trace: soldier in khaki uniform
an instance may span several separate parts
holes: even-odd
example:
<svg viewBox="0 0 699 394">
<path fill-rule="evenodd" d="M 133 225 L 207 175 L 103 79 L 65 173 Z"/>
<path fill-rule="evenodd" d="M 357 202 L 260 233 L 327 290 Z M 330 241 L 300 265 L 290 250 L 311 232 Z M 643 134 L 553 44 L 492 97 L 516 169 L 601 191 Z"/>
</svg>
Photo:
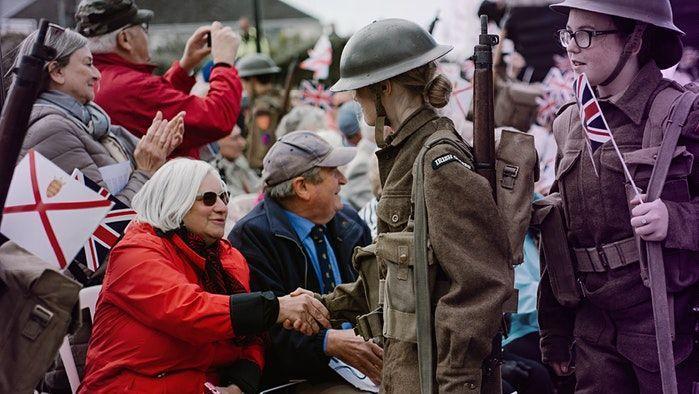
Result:
<svg viewBox="0 0 699 394">
<path fill-rule="evenodd" d="M 429 231 L 430 260 L 436 263 L 436 285 L 431 286 L 434 340 L 436 344 L 436 385 L 440 393 L 459 393 L 500 392 L 499 367 L 484 373 L 484 362 L 491 352 L 491 342 L 498 331 L 504 302 L 511 294 L 510 252 L 507 235 L 487 181 L 474 172 L 471 149 L 457 134 L 451 121 L 437 114 L 434 108 L 446 106 L 452 86 L 443 75 L 436 74 L 436 60 L 451 50 L 450 46 L 438 45 L 426 31 L 414 23 L 398 19 L 388 19 L 370 24 L 354 34 L 343 51 L 341 62 L 341 78 L 331 89 L 335 91 L 352 90 L 368 124 L 376 126 L 380 175 L 383 191 L 377 208 L 379 240 L 376 245 L 381 250 L 381 239 L 387 235 L 411 230 L 411 195 L 413 180 L 413 164 L 426 141 L 439 137 L 454 142 L 437 145 L 426 153 L 424 164 L 424 188 Z M 420 380 L 418 372 L 418 350 L 415 339 L 415 321 L 405 317 L 414 312 L 416 301 L 410 298 L 412 283 L 403 279 L 408 293 L 395 292 L 391 286 L 401 284 L 388 278 L 384 303 L 391 306 L 393 312 L 384 313 L 385 350 L 381 390 L 388 393 L 420 393 Z M 384 120 L 390 127 L 390 132 L 380 135 Z"/>
<path fill-rule="evenodd" d="M 246 156 L 251 167 L 259 172 L 262 168 L 262 161 L 266 153 L 276 140 L 275 131 L 282 115 L 282 101 L 280 93 L 272 84 L 272 76 L 280 72 L 280 68 L 266 54 L 254 53 L 241 58 L 236 64 L 244 89 L 249 101 L 248 109 L 245 115 L 245 126 L 247 130 L 247 145 Z"/>
<path fill-rule="evenodd" d="M 697 392 L 699 376 L 699 352 L 696 340 L 697 315 L 691 312 L 699 303 L 699 180 L 699 99 L 688 94 L 691 104 L 687 118 L 671 122 L 682 127 L 660 199 L 641 203 L 634 197 L 629 205 L 631 187 L 625 178 L 621 162 L 610 140 L 593 149 L 592 158 L 588 151 L 578 109 L 574 104 L 563 108 L 553 125 L 558 151 L 554 191 L 558 191 L 566 227 L 556 243 L 568 243 L 573 261 L 563 262 L 564 258 L 543 260 L 538 305 L 543 360 L 559 375 L 577 374 L 576 393 L 661 393 L 662 389 L 650 290 L 644 283 L 635 236 L 647 241 L 662 242 L 671 320 L 678 393 Z M 585 73 L 600 99 L 599 106 L 637 186 L 647 193 L 658 154 L 659 141 L 669 130 L 665 126 L 685 88 L 663 78 L 660 70 L 676 64 L 682 55 L 681 32 L 673 23 L 670 3 L 666 0 L 633 1 L 629 0 L 568 0 L 550 7 L 568 15 L 567 29 L 558 33 L 576 74 Z M 569 270 L 572 284 L 564 286 L 562 270 Z"/>
</svg>

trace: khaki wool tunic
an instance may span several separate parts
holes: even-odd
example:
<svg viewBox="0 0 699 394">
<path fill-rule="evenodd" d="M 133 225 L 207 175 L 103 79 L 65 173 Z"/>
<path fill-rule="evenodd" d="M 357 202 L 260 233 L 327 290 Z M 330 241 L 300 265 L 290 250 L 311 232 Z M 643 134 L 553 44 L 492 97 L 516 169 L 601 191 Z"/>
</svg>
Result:
<svg viewBox="0 0 699 394">
<path fill-rule="evenodd" d="M 500 392 L 499 372 L 494 382 L 482 385 L 482 362 L 490 354 L 492 339 L 498 331 L 504 304 L 512 290 L 509 244 L 503 221 L 499 215 L 487 180 L 462 164 L 469 161 L 463 152 L 449 144 L 439 144 L 427 153 L 424 167 L 425 181 L 424 185 L 431 251 L 436 259 L 440 277 L 448 282 L 448 291 L 438 299 L 433 300 L 437 359 L 436 378 L 440 393 L 465 393 Z M 387 146 L 377 152 L 383 190 L 377 209 L 378 233 L 405 231 L 411 211 L 412 168 L 417 156 L 424 143 L 435 131 L 449 129 L 454 140 L 470 150 L 459 138 L 449 120 L 438 116 L 433 109 L 422 108 L 410 116 L 386 141 Z M 388 338 L 385 347 L 381 391 L 388 393 L 420 393 L 417 344 Z M 440 165 L 448 153 L 460 159 L 452 160 Z"/>
<path fill-rule="evenodd" d="M 277 91 L 273 91 L 268 94 L 255 97 L 250 104 L 250 108 L 247 113 L 245 122 L 248 133 L 247 139 L 246 156 L 251 168 L 257 170 L 261 170 L 264 157 L 273 144 L 276 142 L 275 132 L 282 115 L 282 106 L 281 99 Z"/>
</svg>

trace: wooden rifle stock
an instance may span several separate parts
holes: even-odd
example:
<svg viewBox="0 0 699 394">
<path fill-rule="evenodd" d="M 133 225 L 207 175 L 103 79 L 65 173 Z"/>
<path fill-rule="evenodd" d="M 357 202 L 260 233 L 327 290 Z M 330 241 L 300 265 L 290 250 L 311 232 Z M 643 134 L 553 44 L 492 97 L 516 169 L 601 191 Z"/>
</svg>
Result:
<svg viewBox="0 0 699 394">
<path fill-rule="evenodd" d="M 496 193 L 495 154 L 494 115 L 494 91 L 492 47 L 498 43 L 499 39 L 498 35 L 490 35 L 487 31 L 487 19 L 486 15 L 481 15 L 481 33 L 479 37 L 479 44 L 475 46 L 473 55 L 475 65 L 474 80 L 474 151 L 476 172 L 487 179 L 491 187 L 494 198 Z"/>
<path fill-rule="evenodd" d="M 25 55 L 21 58 L 15 79 L 10 88 L 0 118 L 0 207 L 4 207 L 8 191 L 21 147 L 25 136 L 31 110 L 41 87 L 45 63 L 55 57 L 55 49 L 45 46 L 44 42 L 49 28 L 49 22 L 42 18 L 36 41 L 29 55 Z M 2 210 L 0 210 L 0 223 L 2 220 Z"/>
<path fill-rule="evenodd" d="M 288 67 L 284 85 L 284 92 L 282 104 L 282 113 L 280 119 L 289 111 L 290 97 L 292 83 L 298 64 L 299 57 L 297 54 L 292 60 Z"/>
</svg>

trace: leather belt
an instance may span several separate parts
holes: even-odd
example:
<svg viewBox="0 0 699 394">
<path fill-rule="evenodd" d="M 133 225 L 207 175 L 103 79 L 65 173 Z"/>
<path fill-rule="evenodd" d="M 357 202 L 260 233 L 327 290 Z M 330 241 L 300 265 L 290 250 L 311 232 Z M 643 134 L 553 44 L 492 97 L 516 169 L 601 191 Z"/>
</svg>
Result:
<svg viewBox="0 0 699 394">
<path fill-rule="evenodd" d="M 604 272 L 634 263 L 640 260 L 638 249 L 637 250 L 635 239 L 632 237 L 626 239 L 597 247 L 585 248 L 573 248 L 577 263 L 577 270 L 580 272 Z"/>
</svg>

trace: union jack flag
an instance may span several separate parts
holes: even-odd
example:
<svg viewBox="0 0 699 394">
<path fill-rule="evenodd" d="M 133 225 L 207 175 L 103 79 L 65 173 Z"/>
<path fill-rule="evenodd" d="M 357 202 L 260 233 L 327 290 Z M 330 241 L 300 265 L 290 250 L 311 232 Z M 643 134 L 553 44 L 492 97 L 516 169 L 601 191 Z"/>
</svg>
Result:
<svg viewBox="0 0 699 394">
<path fill-rule="evenodd" d="M 612 135 L 587 77 L 584 73 L 577 76 L 573 85 L 580 113 L 580 118 L 592 153 L 603 144 L 608 141 L 613 139 Z"/>
<path fill-rule="evenodd" d="M 123 203 L 117 198 L 110 194 L 108 190 L 102 187 L 87 177 L 79 170 L 75 169 L 71 176 L 78 181 L 110 201 L 114 202 L 112 208 L 93 233 L 75 258 L 76 261 L 87 266 L 90 270 L 95 271 L 106 259 L 111 249 L 121 237 L 132 219 L 136 216 L 136 212 Z"/>
<path fill-rule="evenodd" d="M 595 173 L 599 176 L 593 156 L 594 151 L 607 141 L 610 141 L 622 166 L 626 178 L 636 192 L 636 195 L 640 198 L 638 190 L 612 134 L 586 75 L 584 73 L 577 76 L 573 85 L 580 113 L 581 122 L 586 136 L 588 151 Z"/>
<path fill-rule="evenodd" d="M 332 107 L 332 103 L 333 93 L 328 90 L 326 90 L 324 84 L 313 81 L 303 80 L 300 86 L 302 90 L 302 100 L 303 102 L 326 110 Z"/>
<path fill-rule="evenodd" d="M 543 82 L 544 94 L 541 98 L 537 97 L 536 101 L 538 105 L 538 110 L 537 121 L 540 125 L 544 126 L 552 124 L 557 112 L 561 106 L 573 100 L 575 96 L 572 86 L 575 80 L 574 72 L 560 69 L 552 66 Z"/>
</svg>

